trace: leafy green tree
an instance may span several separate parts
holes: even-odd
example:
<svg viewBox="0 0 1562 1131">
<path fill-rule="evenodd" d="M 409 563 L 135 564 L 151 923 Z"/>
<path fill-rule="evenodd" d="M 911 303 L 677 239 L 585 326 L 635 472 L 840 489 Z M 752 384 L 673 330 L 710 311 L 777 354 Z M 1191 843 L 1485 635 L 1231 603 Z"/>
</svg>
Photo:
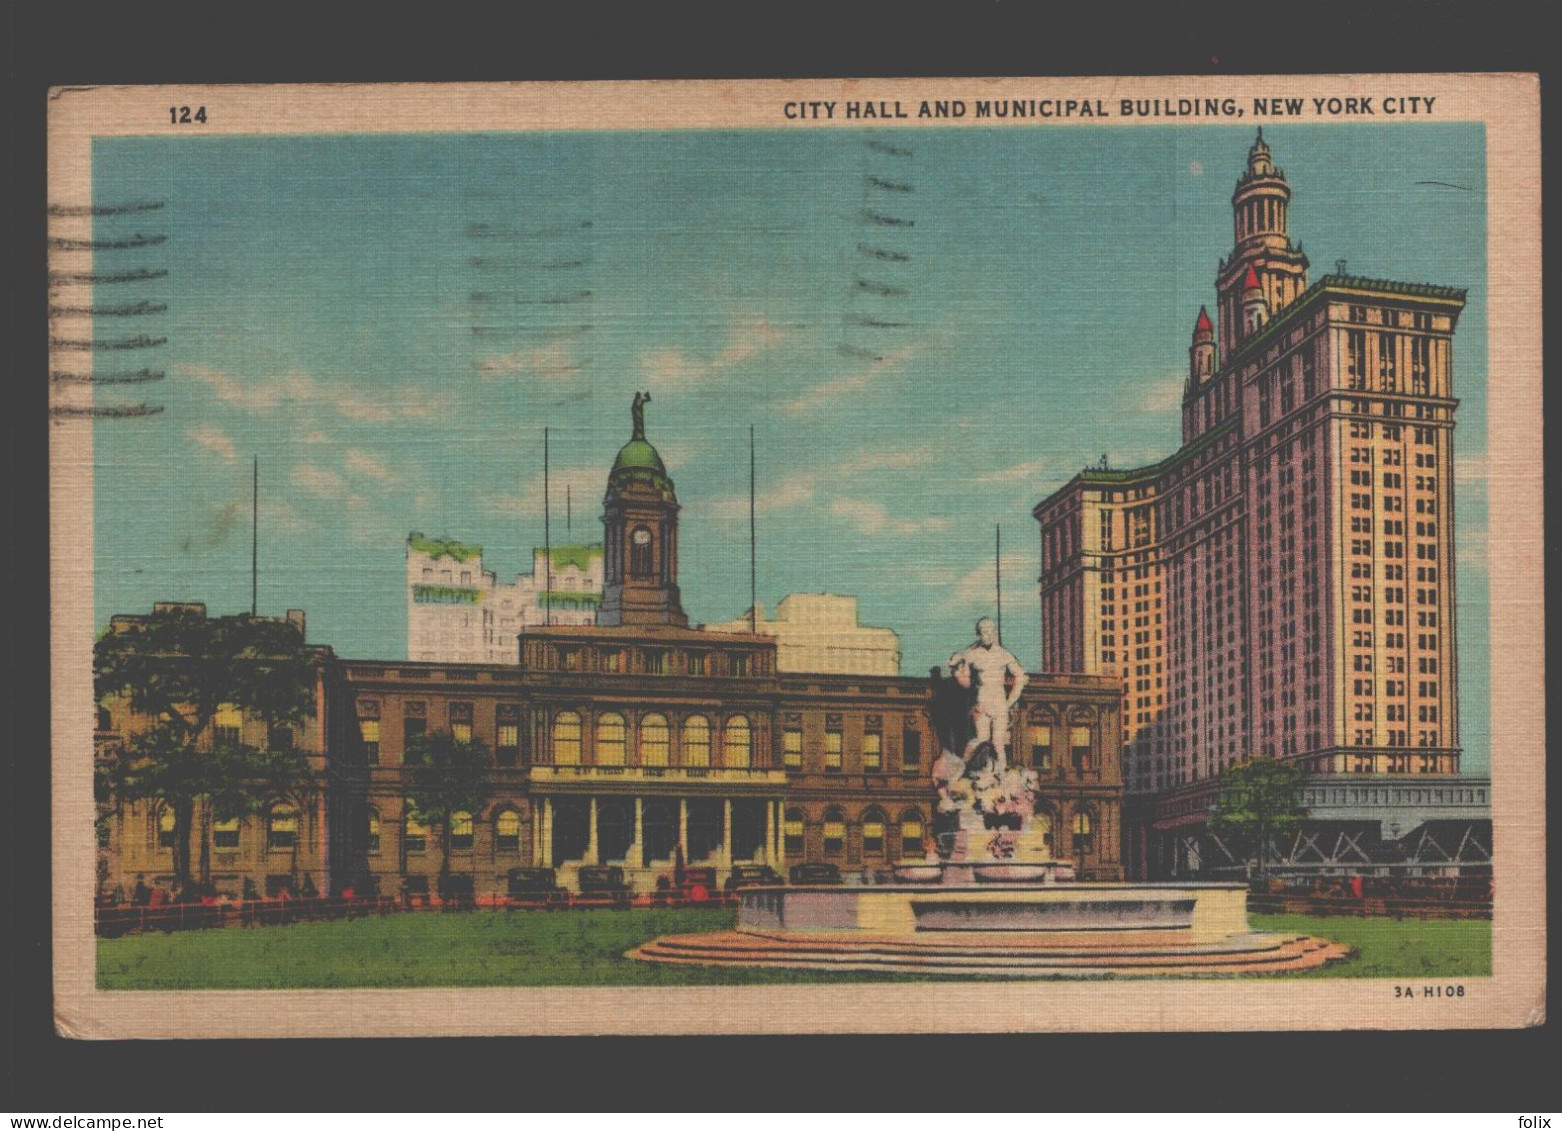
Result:
<svg viewBox="0 0 1562 1131">
<path fill-rule="evenodd" d="M 1297 763 L 1269 758 L 1252 758 L 1229 768 L 1221 776 L 1206 827 L 1234 853 L 1249 861 L 1257 858 L 1260 874 L 1264 873 L 1269 845 L 1276 840 L 1289 839 L 1308 815 L 1301 803 L 1304 775 Z"/>
<path fill-rule="evenodd" d="M 268 797 L 304 789 L 311 780 L 307 757 L 299 750 L 264 751 L 222 735 L 213 740 L 213 721 L 220 707 L 227 704 L 265 720 L 269 727 L 301 724 L 314 705 L 315 665 L 300 628 L 288 622 L 245 615 L 209 618 L 199 609 L 171 608 L 113 626 L 95 644 L 95 692 L 99 701 L 119 697 L 150 725 L 133 735 L 104 768 L 104 788 L 117 800 L 150 800 L 164 805 L 174 816 L 174 871 L 182 886 L 191 883 L 191 837 L 197 808 L 204 799 L 218 821 L 255 813 Z M 203 867 L 202 882 L 209 882 L 208 867 Z"/>
<path fill-rule="evenodd" d="M 404 754 L 407 771 L 407 801 L 413 815 L 430 827 L 438 830 L 441 844 L 441 859 L 438 884 L 442 896 L 449 888 L 452 816 L 460 811 L 476 815 L 491 795 L 491 763 L 487 747 L 479 740 L 459 739 L 447 730 L 414 736 Z"/>
</svg>

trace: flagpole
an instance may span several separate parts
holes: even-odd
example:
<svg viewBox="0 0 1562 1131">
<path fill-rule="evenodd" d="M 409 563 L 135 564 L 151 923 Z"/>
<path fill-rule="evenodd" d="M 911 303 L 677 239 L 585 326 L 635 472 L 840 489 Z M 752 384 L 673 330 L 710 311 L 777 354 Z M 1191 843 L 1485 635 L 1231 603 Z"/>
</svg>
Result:
<svg viewBox="0 0 1562 1131">
<path fill-rule="evenodd" d="M 1002 592 L 1001 569 L 1001 525 L 995 525 L 995 563 L 996 617 L 996 626 L 1000 640 L 1002 637 Z"/>
<path fill-rule="evenodd" d="M 545 625 L 551 625 L 551 550 L 549 458 L 549 428 L 545 426 L 544 431 L 544 516 L 545 538 L 545 586 L 543 598 Z"/>
<path fill-rule="evenodd" d="M 750 612 L 751 634 L 757 634 L 757 575 L 756 536 L 756 479 L 755 434 L 754 426 L 750 424 L 750 463 L 749 506 L 750 546 L 750 575 L 751 605 Z"/>
<path fill-rule="evenodd" d="M 253 460 L 252 494 L 252 616 L 258 616 L 258 454 Z"/>
</svg>

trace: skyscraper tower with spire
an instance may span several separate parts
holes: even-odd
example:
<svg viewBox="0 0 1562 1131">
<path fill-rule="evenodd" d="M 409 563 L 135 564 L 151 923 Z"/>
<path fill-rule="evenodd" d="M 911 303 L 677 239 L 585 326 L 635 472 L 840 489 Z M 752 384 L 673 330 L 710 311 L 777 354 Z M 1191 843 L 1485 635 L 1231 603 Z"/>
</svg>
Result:
<svg viewBox="0 0 1562 1131">
<path fill-rule="evenodd" d="M 1043 544 L 1040 586 L 1044 670 L 1116 674 L 1124 688 L 1124 780 L 1128 797 L 1126 857 L 1134 875 L 1163 875 L 1178 868 L 1171 826 L 1209 808 L 1204 793 L 1226 768 L 1253 755 L 1297 760 L 1309 774 L 1451 775 L 1460 763 L 1454 588 L 1452 338 L 1466 293 L 1456 288 L 1334 274 L 1309 284 L 1307 258 L 1288 233 L 1291 188 L 1260 132 L 1233 193 L 1234 242 L 1215 279 L 1217 319 L 1201 308 L 1194 324 L 1182 408 L 1182 447 L 1159 464 L 1124 470 L 1088 468 L 1034 508 Z"/>
</svg>

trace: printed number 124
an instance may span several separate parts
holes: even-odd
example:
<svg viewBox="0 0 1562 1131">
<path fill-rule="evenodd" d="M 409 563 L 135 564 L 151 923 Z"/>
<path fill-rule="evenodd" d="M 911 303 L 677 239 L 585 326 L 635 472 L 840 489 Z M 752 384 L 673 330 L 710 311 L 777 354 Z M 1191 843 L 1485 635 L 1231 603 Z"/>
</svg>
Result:
<svg viewBox="0 0 1562 1131">
<path fill-rule="evenodd" d="M 171 124 L 189 124 L 194 122 L 203 124 L 207 122 L 207 113 L 204 106 L 198 107 L 194 111 L 188 106 L 171 106 L 169 110 Z"/>
</svg>

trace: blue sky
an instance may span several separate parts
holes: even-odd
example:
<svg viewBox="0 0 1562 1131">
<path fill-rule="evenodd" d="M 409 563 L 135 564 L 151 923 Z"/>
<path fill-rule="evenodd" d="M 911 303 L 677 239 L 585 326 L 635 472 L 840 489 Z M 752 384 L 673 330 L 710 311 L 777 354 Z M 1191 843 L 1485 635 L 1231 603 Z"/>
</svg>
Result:
<svg viewBox="0 0 1562 1131">
<path fill-rule="evenodd" d="M 576 536 L 594 539 L 607 467 L 628 433 L 631 393 L 649 389 L 648 430 L 679 486 L 684 603 L 694 622 L 732 619 L 748 606 L 747 435 L 753 423 L 759 450 L 759 600 L 769 607 L 790 591 L 855 593 L 865 621 L 900 632 L 906 673 L 924 671 L 970 637 L 970 621 L 991 609 L 993 525 L 1004 527 L 1004 640 L 1031 668 L 1040 661 L 1033 504 L 1105 452 L 1115 467 L 1153 461 L 1175 450 L 1189 331 L 1232 238 L 1229 198 L 1253 135 L 1250 127 L 1027 128 L 104 139 L 94 144 L 96 200 L 164 200 L 163 210 L 99 218 L 98 237 L 166 233 L 165 244 L 114 254 L 116 265 L 167 267 L 167 277 L 116 287 L 113 301 L 159 300 L 169 309 L 135 328 L 169 340 L 135 359 L 169 373 L 149 394 L 163 414 L 98 428 L 95 445 L 97 619 L 166 599 L 203 600 L 220 613 L 249 607 L 249 457 L 261 458 L 261 611 L 306 608 L 312 637 L 352 657 L 405 655 L 404 539 L 411 529 L 483 543 L 486 564 L 508 579 L 542 537 L 541 430 L 551 428 L 557 539 L 569 484 Z M 1480 126 L 1275 126 L 1266 134 L 1295 191 L 1290 224 L 1320 276 L 1343 257 L 1352 273 L 1470 288 L 1455 344 L 1462 733 L 1470 771 L 1487 768 L 1485 153 Z"/>
</svg>

